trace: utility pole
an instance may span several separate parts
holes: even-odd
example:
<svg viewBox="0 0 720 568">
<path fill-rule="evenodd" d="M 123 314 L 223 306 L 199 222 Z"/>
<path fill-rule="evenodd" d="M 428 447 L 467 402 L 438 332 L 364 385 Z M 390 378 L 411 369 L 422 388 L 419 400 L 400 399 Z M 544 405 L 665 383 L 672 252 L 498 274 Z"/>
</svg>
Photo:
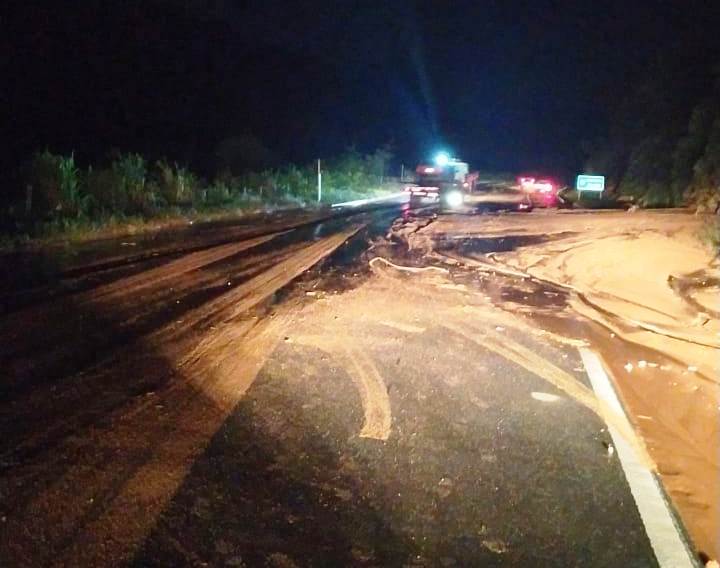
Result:
<svg viewBox="0 0 720 568">
<path fill-rule="evenodd" d="M 317 201 L 320 202 L 322 198 L 322 180 L 321 161 L 319 158 L 317 161 L 317 190 L 318 194 Z"/>
<path fill-rule="evenodd" d="M 404 179 L 404 164 L 401 164 L 401 172 L 400 181 L 402 182 Z"/>
</svg>

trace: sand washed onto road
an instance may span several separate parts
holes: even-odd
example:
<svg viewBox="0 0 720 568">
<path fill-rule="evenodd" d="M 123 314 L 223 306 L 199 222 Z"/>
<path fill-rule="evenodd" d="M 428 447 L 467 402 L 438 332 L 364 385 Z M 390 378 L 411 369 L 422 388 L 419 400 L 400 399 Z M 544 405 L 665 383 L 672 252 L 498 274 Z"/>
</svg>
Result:
<svg viewBox="0 0 720 568">
<path fill-rule="evenodd" d="M 481 243 L 510 237 L 518 246 L 499 253 L 474 252 L 469 255 L 575 289 L 570 301 L 572 310 L 603 325 L 611 335 L 639 347 L 636 359 L 607 361 L 637 429 L 641 432 L 666 486 L 700 549 L 717 558 L 720 529 L 720 460 L 718 455 L 720 395 L 720 320 L 716 318 L 720 305 L 716 287 L 701 288 L 682 298 L 670 283 L 692 276 L 698 282 L 712 282 L 720 273 L 713 251 L 699 240 L 704 219 L 679 211 L 659 212 L 540 212 L 529 215 L 469 216 L 446 216 L 419 232 L 419 239 L 429 237 L 435 241 L 473 238 Z M 667 356 L 673 364 L 660 366 L 649 358 L 653 352 Z"/>
</svg>

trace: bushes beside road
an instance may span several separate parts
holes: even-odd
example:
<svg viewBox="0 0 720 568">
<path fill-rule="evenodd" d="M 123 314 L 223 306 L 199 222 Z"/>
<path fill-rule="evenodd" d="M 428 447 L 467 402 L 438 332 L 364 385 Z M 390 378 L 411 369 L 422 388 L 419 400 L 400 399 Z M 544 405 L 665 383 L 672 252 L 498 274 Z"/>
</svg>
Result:
<svg viewBox="0 0 720 568">
<path fill-rule="evenodd" d="M 163 159 L 151 163 L 141 155 L 132 153 L 114 155 L 104 163 L 80 167 L 74 155 L 59 155 L 46 150 L 36 154 L 26 163 L 21 172 L 22 192 L 0 211 L 2 218 L 1 231 L 7 237 L 45 237 L 60 234 L 76 235 L 88 233 L 106 226 L 126 221 L 137 223 L 169 216 L 191 216 L 199 214 L 311 205 L 317 203 L 317 174 L 315 165 L 299 166 L 291 164 L 278 168 L 234 174 L 228 170 L 222 171 L 211 180 L 205 180 L 187 168 Z M 380 194 L 391 189 L 384 177 L 391 155 L 385 148 L 364 156 L 352 148 L 336 158 L 323 163 L 323 202 L 334 202 Z"/>
</svg>

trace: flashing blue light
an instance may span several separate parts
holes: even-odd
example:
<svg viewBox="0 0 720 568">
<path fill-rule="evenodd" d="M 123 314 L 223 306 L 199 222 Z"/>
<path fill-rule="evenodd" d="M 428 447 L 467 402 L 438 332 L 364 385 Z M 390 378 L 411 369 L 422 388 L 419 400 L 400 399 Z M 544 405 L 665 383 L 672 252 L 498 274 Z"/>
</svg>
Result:
<svg viewBox="0 0 720 568">
<path fill-rule="evenodd" d="M 434 160 L 437 166 L 445 166 L 449 163 L 450 159 L 450 156 L 445 152 L 440 152 L 435 156 Z"/>
</svg>

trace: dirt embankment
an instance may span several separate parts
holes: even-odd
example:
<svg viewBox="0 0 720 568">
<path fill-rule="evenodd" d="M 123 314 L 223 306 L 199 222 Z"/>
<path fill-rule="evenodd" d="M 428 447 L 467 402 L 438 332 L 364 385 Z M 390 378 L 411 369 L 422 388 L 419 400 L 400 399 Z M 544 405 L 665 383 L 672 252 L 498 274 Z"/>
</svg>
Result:
<svg viewBox="0 0 720 568">
<path fill-rule="evenodd" d="M 699 240 L 704 219 L 680 211 L 666 212 L 545 213 L 488 217 L 446 217 L 419 232 L 418 243 L 431 241 L 438 252 L 460 260 L 465 259 L 490 269 L 495 266 L 522 279 L 523 275 L 551 283 L 568 296 L 566 312 L 593 322 L 604 336 L 593 347 L 602 352 L 637 429 L 642 435 L 666 487 L 700 549 L 717 558 L 719 553 L 717 537 L 720 532 L 720 460 L 718 455 L 720 396 L 720 266 L 714 252 Z M 566 322 L 558 327 L 577 333 L 577 328 Z M 524 291 L 526 301 L 533 292 Z"/>
</svg>

